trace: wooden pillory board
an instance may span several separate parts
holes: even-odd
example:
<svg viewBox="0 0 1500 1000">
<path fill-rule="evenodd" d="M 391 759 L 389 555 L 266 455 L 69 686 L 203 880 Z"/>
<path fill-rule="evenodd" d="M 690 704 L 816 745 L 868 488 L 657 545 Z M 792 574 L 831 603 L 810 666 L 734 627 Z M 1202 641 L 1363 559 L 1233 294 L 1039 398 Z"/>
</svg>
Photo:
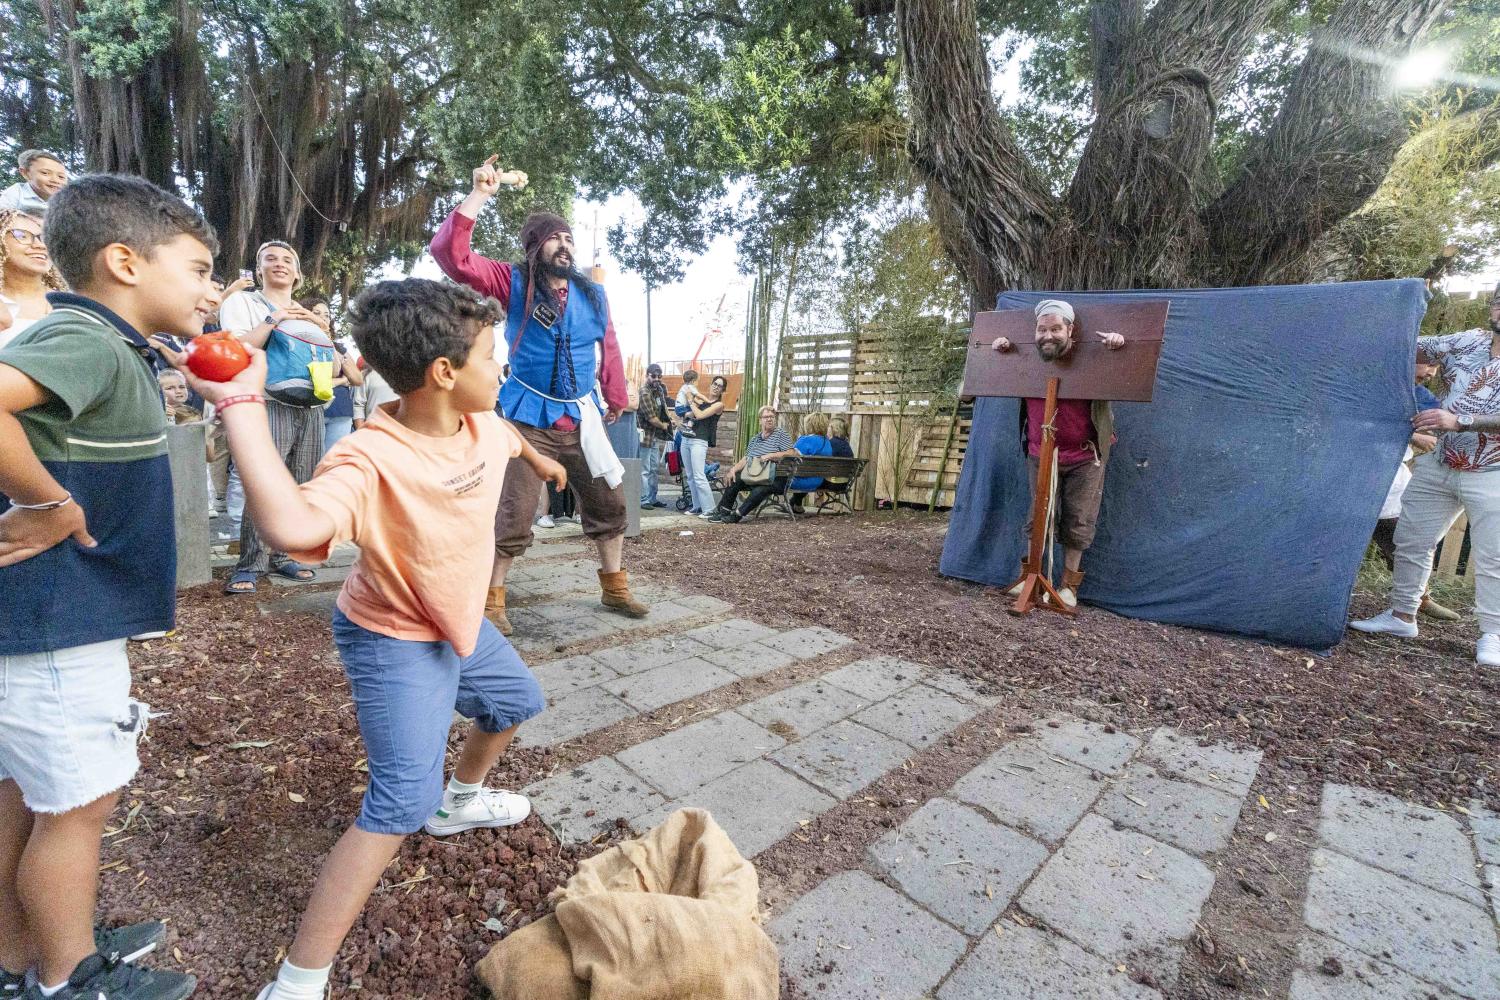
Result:
<svg viewBox="0 0 1500 1000">
<path fill-rule="evenodd" d="M 1033 493 L 1030 540 L 1019 579 L 1008 588 L 1021 587 L 1012 610 L 1023 615 L 1038 606 L 1071 616 L 1077 611 L 1064 605 L 1043 568 L 1048 525 L 1053 515 L 1052 476 L 1056 459 L 1056 444 L 1053 426 L 1059 399 L 1100 399 L 1143 402 L 1151 400 L 1169 305 L 1165 299 L 1076 309 L 1073 346 L 1063 357 L 1048 362 L 1034 349 L 1036 317 L 1030 307 L 977 314 L 969 342 L 962 394 L 966 396 L 996 396 L 1045 399 L 1039 466 Z M 1117 332 L 1126 340 L 1123 348 L 1109 350 L 1096 337 L 1103 331 Z M 1003 336 L 1015 347 L 1006 353 L 994 350 L 991 344 Z"/>
</svg>

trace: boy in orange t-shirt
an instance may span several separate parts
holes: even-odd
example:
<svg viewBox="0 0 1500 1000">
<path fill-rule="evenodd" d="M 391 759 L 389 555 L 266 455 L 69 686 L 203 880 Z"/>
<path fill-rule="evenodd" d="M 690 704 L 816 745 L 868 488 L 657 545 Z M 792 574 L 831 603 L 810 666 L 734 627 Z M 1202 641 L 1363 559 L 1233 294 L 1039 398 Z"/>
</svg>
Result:
<svg viewBox="0 0 1500 1000">
<path fill-rule="evenodd" d="M 217 406 L 257 529 L 269 545 L 309 562 L 322 562 L 338 541 L 354 540 L 361 552 L 338 598 L 333 634 L 348 676 L 368 759 L 370 779 L 359 816 L 327 859 L 285 963 L 257 1000 L 311 1000 L 322 997 L 336 952 L 405 835 L 423 828 L 435 835 L 520 823 L 531 811 L 524 796 L 481 785 L 521 723 L 542 711 L 544 700 L 538 682 L 483 612 L 494 542 L 494 517 L 508 463 L 517 456 L 561 490 L 567 483 L 562 465 L 541 455 L 494 412 L 500 382 L 492 328 L 503 316 L 497 303 L 464 287 L 414 279 L 376 283 L 352 307 L 353 335 L 364 358 L 400 396 L 328 451 L 312 480 L 299 487 L 288 472 L 271 437 L 263 404 L 266 356 L 255 350 L 251 366 L 228 384 L 188 377 L 195 390 Z M 442 782 L 447 737 L 454 709 L 475 721 L 449 784 Z"/>
</svg>

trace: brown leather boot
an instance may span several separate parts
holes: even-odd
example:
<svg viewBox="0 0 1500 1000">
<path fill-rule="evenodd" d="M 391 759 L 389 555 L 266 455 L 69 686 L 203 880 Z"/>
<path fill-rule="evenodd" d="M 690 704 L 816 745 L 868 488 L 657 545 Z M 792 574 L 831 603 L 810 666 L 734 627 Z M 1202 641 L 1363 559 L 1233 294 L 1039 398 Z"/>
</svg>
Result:
<svg viewBox="0 0 1500 1000">
<path fill-rule="evenodd" d="M 1084 579 L 1084 572 L 1065 569 L 1063 575 L 1058 594 L 1063 604 L 1069 608 L 1075 608 L 1077 604 L 1077 593 Z"/>
<path fill-rule="evenodd" d="M 1418 614 L 1438 621 L 1460 621 L 1462 616 L 1457 612 L 1440 604 L 1431 598 L 1430 594 L 1424 594 L 1419 605 Z"/>
<path fill-rule="evenodd" d="M 608 608 L 634 618 L 644 618 L 649 612 L 649 607 L 635 599 L 631 594 L 629 588 L 627 571 L 621 570 L 609 574 L 601 569 L 598 573 L 602 590 L 601 603 Z"/>
<path fill-rule="evenodd" d="M 513 629 L 506 612 L 506 589 L 504 585 L 489 587 L 485 607 L 485 615 L 490 618 L 502 635 L 508 636 L 512 634 Z"/>
</svg>

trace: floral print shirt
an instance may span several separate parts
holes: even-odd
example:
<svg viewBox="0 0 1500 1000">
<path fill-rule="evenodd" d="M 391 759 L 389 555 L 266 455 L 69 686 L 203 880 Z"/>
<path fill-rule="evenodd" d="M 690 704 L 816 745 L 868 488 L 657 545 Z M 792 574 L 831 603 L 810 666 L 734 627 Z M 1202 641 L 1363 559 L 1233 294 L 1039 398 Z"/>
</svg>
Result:
<svg viewBox="0 0 1500 1000">
<path fill-rule="evenodd" d="M 1449 335 L 1418 338 L 1417 355 L 1420 361 L 1441 366 L 1439 375 L 1441 406 L 1457 415 L 1468 414 L 1478 417 L 1500 414 L 1500 358 L 1493 357 L 1491 351 L 1492 333 L 1477 328 Z M 1500 434 L 1493 432 L 1447 432 L 1440 435 L 1439 452 L 1443 462 L 1452 468 L 1464 471 L 1488 471 L 1500 469 Z"/>
</svg>

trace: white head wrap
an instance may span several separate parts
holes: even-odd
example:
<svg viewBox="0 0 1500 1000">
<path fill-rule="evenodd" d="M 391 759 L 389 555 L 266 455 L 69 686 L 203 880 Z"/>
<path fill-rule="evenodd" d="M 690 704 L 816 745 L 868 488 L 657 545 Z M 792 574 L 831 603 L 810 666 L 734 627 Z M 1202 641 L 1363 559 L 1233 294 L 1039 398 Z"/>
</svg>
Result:
<svg viewBox="0 0 1500 1000">
<path fill-rule="evenodd" d="M 1061 316 L 1064 320 L 1071 324 L 1075 321 L 1075 314 L 1072 306 L 1065 301 L 1054 299 L 1041 300 L 1035 307 L 1034 312 L 1035 317 L 1039 319 L 1044 315 L 1053 314 Z"/>
</svg>

